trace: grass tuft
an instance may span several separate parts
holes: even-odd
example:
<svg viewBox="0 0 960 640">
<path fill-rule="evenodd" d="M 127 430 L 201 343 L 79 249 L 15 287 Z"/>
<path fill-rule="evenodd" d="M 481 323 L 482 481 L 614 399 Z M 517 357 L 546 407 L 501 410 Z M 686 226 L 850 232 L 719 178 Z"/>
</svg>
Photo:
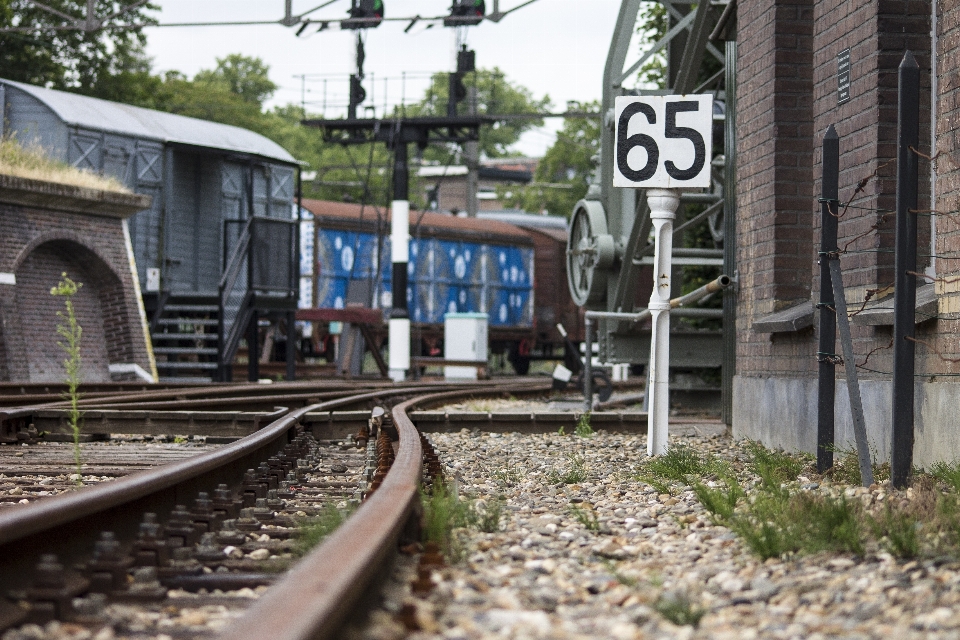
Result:
<svg viewBox="0 0 960 640">
<path fill-rule="evenodd" d="M 668 596 L 661 596 L 654 605 L 654 609 L 665 618 L 674 624 L 680 626 L 690 626 L 697 627 L 707 610 L 693 604 L 688 597 L 677 595 L 670 595 Z"/>
<path fill-rule="evenodd" d="M 580 416 L 574 431 L 575 436 L 586 438 L 593 436 L 595 432 L 590 424 L 590 412 L 586 412 Z"/>
<path fill-rule="evenodd" d="M 578 522 L 590 531 L 599 531 L 600 527 L 600 524 L 596 514 L 592 509 L 583 509 L 572 503 L 569 507 L 570 512 Z"/>
<path fill-rule="evenodd" d="M 344 522 L 351 513 L 352 509 L 341 511 L 332 504 L 328 503 L 322 508 L 317 516 L 300 521 L 298 531 L 295 555 L 304 556 Z"/>
<path fill-rule="evenodd" d="M 567 464 L 561 467 L 555 467 L 549 470 L 547 474 L 548 483 L 553 485 L 568 484 L 576 484 L 585 481 L 588 476 L 585 460 L 581 454 L 572 453 L 566 455 L 567 460 Z"/>
<path fill-rule="evenodd" d="M 0 140 L 0 174 L 10 175 L 16 177 L 56 183 L 79 187 L 126 193 L 131 193 L 122 183 L 112 177 L 103 177 L 91 172 L 78 169 L 68 164 L 50 159 L 40 146 L 23 147 L 13 138 L 7 137 Z"/>
</svg>

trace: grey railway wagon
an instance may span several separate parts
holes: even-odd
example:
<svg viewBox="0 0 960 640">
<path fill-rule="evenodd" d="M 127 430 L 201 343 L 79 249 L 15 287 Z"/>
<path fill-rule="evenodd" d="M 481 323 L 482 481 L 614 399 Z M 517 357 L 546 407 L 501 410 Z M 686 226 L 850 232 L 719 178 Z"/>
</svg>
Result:
<svg viewBox="0 0 960 640">
<path fill-rule="evenodd" d="M 128 225 L 162 376 L 169 379 L 205 371 L 207 376 L 224 375 L 224 347 L 230 359 L 239 339 L 230 344 L 222 334 L 224 314 L 230 329 L 253 313 L 275 310 L 270 301 L 295 296 L 274 274 L 290 274 L 292 283 L 295 260 L 292 220 L 297 161 L 280 146 L 259 134 L 237 127 L 107 101 L 0 79 L 3 136 L 13 136 L 24 145 L 40 145 L 49 156 L 83 169 L 115 177 L 135 192 L 153 196 L 152 208 L 133 215 Z M 256 273 L 273 274 L 269 295 L 249 296 L 219 290 L 231 256 L 244 239 L 249 240 L 251 269 L 242 268 L 233 288 L 257 288 Z M 181 335 L 186 331 L 204 333 L 205 346 L 193 348 L 180 342 L 171 346 L 162 344 L 165 332 Z M 282 247 L 263 245 L 283 236 Z M 216 362 L 209 356 L 214 347 L 220 351 Z M 228 309 L 225 315 L 221 297 L 226 297 Z M 245 225 L 252 217 L 259 224 Z M 242 304 L 251 308 L 246 311 L 236 308 Z M 251 237 L 258 228 L 260 237 Z"/>
</svg>

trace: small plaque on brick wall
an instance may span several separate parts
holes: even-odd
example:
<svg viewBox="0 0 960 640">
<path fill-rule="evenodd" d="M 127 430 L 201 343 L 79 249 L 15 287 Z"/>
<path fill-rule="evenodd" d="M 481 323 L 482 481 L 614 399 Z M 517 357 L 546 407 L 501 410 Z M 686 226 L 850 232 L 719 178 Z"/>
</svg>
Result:
<svg viewBox="0 0 960 640">
<path fill-rule="evenodd" d="M 837 59 L 838 65 L 838 106 L 850 100 L 850 72 L 851 64 L 850 49 L 848 48 L 840 52 Z"/>
</svg>

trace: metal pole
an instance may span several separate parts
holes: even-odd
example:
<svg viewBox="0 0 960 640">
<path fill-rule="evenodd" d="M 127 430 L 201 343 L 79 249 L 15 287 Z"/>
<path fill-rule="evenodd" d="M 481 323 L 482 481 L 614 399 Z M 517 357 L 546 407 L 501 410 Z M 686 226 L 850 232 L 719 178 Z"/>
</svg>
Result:
<svg viewBox="0 0 960 640">
<path fill-rule="evenodd" d="M 390 377 L 397 382 L 405 380 L 410 367 L 410 322 L 407 304 L 407 283 L 409 252 L 409 208 L 408 193 L 409 171 L 407 157 L 407 143 L 402 140 L 403 131 L 399 131 L 395 146 L 395 159 L 393 175 L 394 199 L 392 203 L 391 224 L 392 298 L 392 310 L 388 325 L 390 350 L 389 355 Z"/>
<path fill-rule="evenodd" d="M 585 329 L 585 336 L 584 344 L 585 350 L 583 390 L 584 388 L 584 413 L 592 411 L 593 398 L 592 379 L 592 322 L 590 317 L 585 317 L 584 323 Z"/>
<path fill-rule="evenodd" d="M 648 189 L 647 196 L 655 237 L 654 276 L 653 289 L 648 307 L 652 318 L 651 352 L 648 370 L 648 393 L 650 397 L 648 415 L 648 455 L 659 455 L 666 452 L 668 440 L 669 398 L 669 345 L 671 277 L 673 222 L 679 202 L 678 191 L 670 189 Z"/>
<path fill-rule="evenodd" d="M 914 402 L 915 344 L 911 339 L 915 334 L 916 281 L 914 276 L 908 275 L 907 271 L 916 271 L 917 235 L 917 219 L 915 213 L 918 197 L 918 157 L 910 148 L 917 149 L 919 144 L 919 68 L 913 55 L 907 51 L 899 68 L 897 175 L 896 214 L 893 387 L 892 410 L 893 414 L 891 460 L 892 485 L 899 488 L 905 487 L 912 467 L 915 407 Z"/>
<path fill-rule="evenodd" d="M 829 254 L 836 254 L 837 249 L 839 203 L 838 198 L 839 162 L 839 139 L 834 127 L 830 125 L 823 139 L 822 174 L 820 272 L 818 385 L 817 469 L 820 474 L 833 466 L 833 454 L 835 435 L 835 414 L 836 360 L 834 356 L 836 340 L 836 319 L 834 293 L 831 282 Z"/>
<path fill-rule="evenodd" d="M 725 47 L 725 83 L 726 105 L 724 120 L 724 161 L 723 249 L 724 273 L 734 277 L 737 275 L 736 266 L 736 140 L 736 81 L 737 45 L 736 41 L 728 40 Z M 736 349 L 737 345 L 736 316 L 736 291 L 732 290 L 723 294 L 723 355 L 721 373 L 722 419 L 725 424 L 733 425 L 733 379 L 736 372 Z"/>
<path fill-rule="evenodd" d="M 829 265 L 832 286 L 834 294 L 836 312 L 835 316 L 839 326 L 841 343 L 846 373 L 847 386 L 862 482 L 863 486 L 868 487 L 874 483 L 871 460 L 867 439 L 864 415 L 850 329 L 839 261 L 839 257 L 832 257 L 825 260 Z"/>
</svg>

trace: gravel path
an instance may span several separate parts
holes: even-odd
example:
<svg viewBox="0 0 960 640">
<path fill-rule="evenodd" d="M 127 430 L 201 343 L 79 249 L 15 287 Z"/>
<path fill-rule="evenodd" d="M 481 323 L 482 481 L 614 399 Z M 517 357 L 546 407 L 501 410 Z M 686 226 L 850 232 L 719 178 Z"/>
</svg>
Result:
<svg viewBox="0 0 960 640">
<path fill-rule="evenodd" d="M 729 529 L 715 525 L 688 487 L 665 495 L 635 477 L 634 470 L 646 457 L 645 437 L 600 433 L 590 438 L 553 435 L 473 434 L 466 432 L 430 436 L 462 493 L 488 503 L 499 495 L 507 501 L 499 532 L 463 531 L 462 560 L 432 573 L 435 588 L 427 595 L 412 596 L 409 585 L 416 575 L 416 563 L 404 558 L 395 570 L 397 581 L 361 638 L 383 640 L 406 637 L 416 640 L 499 638 L 581 638 L 585 639 L 680 638 L 960 638 L 960 564 L 944 560 L 903 561 L 873 548 L 859 558 L 846 554 L 821 554 L 790 560 L 759 560 Z M 714 429 L 691 429 L 675 439 L 743 467 L 744 449 Z M 910 494 L 892 495 L 887 486 L 845 491 L 866 505 L 878 499 L 910 500 Z M 420 629 L 406 635 L 397 615 L 405 605 Z M 672 623 L 667 617 L 703 614 L 698 625 Z M 844 489 L 809 482 L 806 489 L 834 493 Z M 569 484 L 557 479 L 579 470 L 587 477 Z"/>
</svg>

